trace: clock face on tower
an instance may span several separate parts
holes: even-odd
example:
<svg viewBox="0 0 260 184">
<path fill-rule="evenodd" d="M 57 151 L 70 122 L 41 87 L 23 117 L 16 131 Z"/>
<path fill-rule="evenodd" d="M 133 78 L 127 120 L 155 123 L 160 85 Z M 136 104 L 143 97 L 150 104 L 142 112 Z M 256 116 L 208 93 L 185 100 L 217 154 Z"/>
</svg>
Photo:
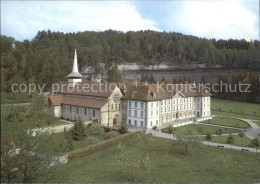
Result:
<svg viewBox="0 0 260 184">
<path fill-rule="evenodd" d="M 114 102 L 117 103 L 118 103 L 120 98 L 118 94 L 115 94 L 113 98 Z"/>
</svg>

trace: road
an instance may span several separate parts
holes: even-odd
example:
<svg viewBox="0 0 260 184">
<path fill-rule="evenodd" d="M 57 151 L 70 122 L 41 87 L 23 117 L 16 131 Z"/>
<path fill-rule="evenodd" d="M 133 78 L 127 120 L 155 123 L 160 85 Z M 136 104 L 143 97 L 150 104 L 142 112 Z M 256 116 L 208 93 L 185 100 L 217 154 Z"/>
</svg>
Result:
<svg viewBox="0 0 260 184">
<path fill-rule="evenodd" d="M 221 146 L 223 148 L 238 150 L 247 150 L 251 152 L 255 152 L 256 150 L 255 148 L 245 147 L 238 146 L 234 146 L 229 144 L 224 144 L 216 143 L 208 141 L 203 141 L 202 144 L 212 146 L 218 147 Z M 153 136 L 167 139 L 177 140 L 172 134 L 170 137 L 170 134 L 164 133 L 160 131 L 146 130 L 146 134 L 152 133 Z M 260 153 L 259 151 L 258 153 Z"/>
</svg>

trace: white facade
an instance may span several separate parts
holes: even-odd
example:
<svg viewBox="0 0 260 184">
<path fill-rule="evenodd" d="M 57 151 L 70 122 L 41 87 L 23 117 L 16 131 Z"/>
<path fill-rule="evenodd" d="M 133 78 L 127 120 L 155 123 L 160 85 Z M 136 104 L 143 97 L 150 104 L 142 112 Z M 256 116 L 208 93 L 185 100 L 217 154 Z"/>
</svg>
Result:
<svg viewBox="0 0 260 184">
<path fill-rule="evenodd" d="M 191 121 L 198 117 L 205 118 L 211 116 L 210 105 L 210 96 L 204 97 L 186 97 L 180 93 L 178 93 L 170 99 L 165 99 L 158 101 L 152 101 L 144 102 L 146 101 L 123 100 L 122 102 L 123 106 L 122 111 L 122 116 L 125 117 L 127 125 L 135 126 L 150 129 L 154 126 L 161 126 L 161 124 L 169 122 L 173 122 L 176 120 L 182 120 L 186 119 Z"/>
<path fill-rule="evenodd" d="M 123 103 L 124 107 L 123 114 L 126 114 L 127 118 L 127 124 L 129 125 L 141 127 L 146 127 L 147 111 L 147 106 L 146 102 L 140 101 L 131 101 L 131 100 L 126 103 L 125 100 Z"/>
</svg>

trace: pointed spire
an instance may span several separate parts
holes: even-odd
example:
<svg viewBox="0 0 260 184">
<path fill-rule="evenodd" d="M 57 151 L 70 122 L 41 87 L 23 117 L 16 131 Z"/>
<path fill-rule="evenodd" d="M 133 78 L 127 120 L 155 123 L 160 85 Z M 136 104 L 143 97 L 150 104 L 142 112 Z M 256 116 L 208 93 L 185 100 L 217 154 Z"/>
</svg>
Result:
<svg viewBox="0 0 260 184">
<path fill-rule="evenodd" d="M 76 49 L 75 50 L 74 59 L 72 71 L 68 76 L 70 78 L 76 78 L 74 77 L 78 78 L 82 78 L 83 77 L 78 71 L 77 55 Z"/>
<path fill-rule="evenodd" d="M 78 68 L 77 57 L 77 53 L 75 48 L 74 60 L 72 73 L 73 72 L 78 72 Z"/>
</svg>

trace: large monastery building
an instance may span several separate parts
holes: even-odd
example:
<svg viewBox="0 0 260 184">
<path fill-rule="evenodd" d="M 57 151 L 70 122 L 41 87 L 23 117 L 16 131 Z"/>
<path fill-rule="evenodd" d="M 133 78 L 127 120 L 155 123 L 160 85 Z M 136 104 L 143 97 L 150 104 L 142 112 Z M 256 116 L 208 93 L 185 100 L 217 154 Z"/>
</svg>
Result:
<svg viewBox="0 0 260 184">
<path fill-rule="evenodd" d="M 195 84 L 159 84 L 137 83 L 108 83 L 86 82 L 82 82 L 83 77 L 78 71 L 77 56 L 76 49 L 72 71 L 68 76 L 68 82 L 61 82 L 57 85 L 55 85 L 52 96 L 48 97 L 48 109 L 53 112 L 56 117 L 58 117 L 70 120 L 76 120 L 80 117 L 85 122 L 92 122 L 99 123 L 106 126 L 119 125 L 122 123 L 132 126 L 140 127 L 149 129 L 156 125 L 156 126 L 160 126 L 164 123 L 173 123 L 177 120 L 187 120 L 192 121 L 198 118 L 201 119 L 207 119 L 211 117 L 210 105 L 211 93 L 207 91 L 203 85 Z"/>
</svg>

